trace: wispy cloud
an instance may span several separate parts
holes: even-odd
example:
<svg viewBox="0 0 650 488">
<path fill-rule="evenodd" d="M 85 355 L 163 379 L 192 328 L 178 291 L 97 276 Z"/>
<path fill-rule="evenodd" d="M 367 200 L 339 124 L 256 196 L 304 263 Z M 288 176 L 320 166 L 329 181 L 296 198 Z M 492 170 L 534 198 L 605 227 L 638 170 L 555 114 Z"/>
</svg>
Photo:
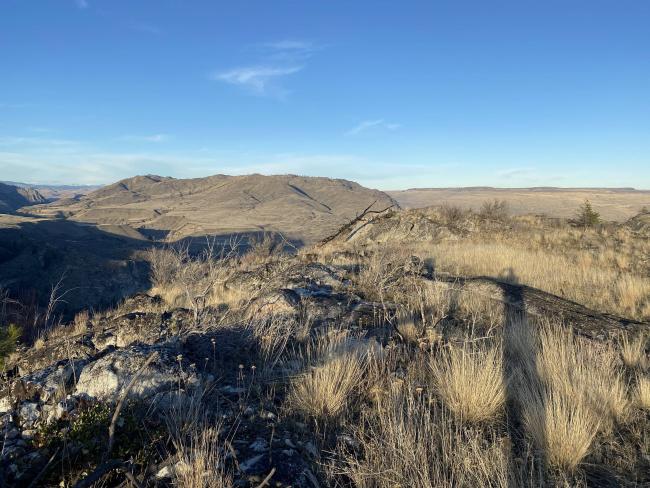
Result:
<svg viewBox="0 0 650 488">
<path fill-rule="evenodd" d="M 270 66 L 250 66 L 248 67 L 242 67 L 223 72 L 216 72 L 211 75 L 211 79 L 228 83 L 244 87 L 257 94 L 262 95 L 269 94 L 272 86 L 275 86 L 276 90 L 282 89 L 274 84 L 278 78 L 296 73 L 303 69 L 303 66 L 290 66 L 286 67 Z"/>
<path fill-rule="evenodd" d="M 160 134 L 144 135 L 126 135 L 119 138 L 122 140 L 136 142 L 141 142 L 158 143 L 167 141 L 171 137 L 167 134 L 158 133 Z"/>
<path fill-rule="evenodd" d="M 78 8 L 83 9 L 89 8 L 88 7 L 88 5 L 87 0 L 75 0 L 75 2 Z"/>
<path fill-rule="evenodd" d="M 262 60 L 256 63 L 225 70 L 217 70 L 211 73 L 209 78 L 214 81 L 218 81 L 242 87 L 250 93 L 261 96 L 274 96 L 283 99 L 289 92 L 281 83 L 282 78 L 299 72 L 305 68 L 307 61 L 318 48 L 312 42 L 297 40 L 281 40 L 255 45 L 256 51 L 261 54 Z"/>
<path fill-rule="evenodd" d="M 349 136 L 356 135 L 371 129 L 375 129 L 379 128 L 391 131 L 397 130 L 401 127 L 400 124 L 390 123 L 382 119 L 377 119 L 373 120 L 367 120 L 363 121 L 345 133 Z"/>
</svg>

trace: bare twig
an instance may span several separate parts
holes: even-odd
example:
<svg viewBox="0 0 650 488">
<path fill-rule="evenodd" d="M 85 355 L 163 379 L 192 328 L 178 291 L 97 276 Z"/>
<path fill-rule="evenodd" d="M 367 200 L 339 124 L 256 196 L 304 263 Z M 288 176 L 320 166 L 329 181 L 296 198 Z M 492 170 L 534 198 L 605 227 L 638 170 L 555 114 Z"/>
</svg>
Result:
<svg viewBox="0 0 650 488">
<path fill-rule="evenodd" d="M 107 473 L 113 470 L 118 469 L 124 469 L 127 465 L 125 462 L 119 459 L 113 459 L 105 462 L 100 465 L 89 475 L 75 484 L 73 488 L 88 488 L 90 487 Z"/>
<path fill-rule="evenodd" d="M 109 436 L 107 449 L 104 455 L 104 459 L 108 459 L 111 453 L 113 447 L 115 430 L 116 424 L 120 414 L 121 410 L 130 390 L 135 384 L 138 379 L 151 362 L 155 360 L 158 356 L 158 352 L 153 352 L 148 357 L 144 363 L 132 378 L 126 388 L 122 391 L 109 427 Z"/>
<path fill-rule="evenodd" d="M 60 452 L 60 448 L 57 448 L 46 464 L 41 470 L 34 478 L 28 486 L 28 488 L 35 488 L 42 477 L 46 472 L 50 466 L 54 461 L 56 457 Z"/>
<path fill-rule="evenodd" d="M 263 488 L 263 487 L 268 485 L 272 477 L 275 473 L 276 472 L 276 468 L 272 468 L 272 469 L 268 475 L 266 477 L 256 488 Z"/>
<path fill-rule="evenodd" d="M 376 199 L 373 203 L 364 209 L 362 213 L 345 225 L 334 234 L 322 240 L 317 246 L 321 247 L 337 238 L 339 236 L 350 229 L 359 222 L 365 217 L 370 214 L 379 214 L 384 212 L 390 209 L 396 205 L 391 205 L 381 210 L 374 211 L 370 209 L 376 204 Z"/>
</svg>

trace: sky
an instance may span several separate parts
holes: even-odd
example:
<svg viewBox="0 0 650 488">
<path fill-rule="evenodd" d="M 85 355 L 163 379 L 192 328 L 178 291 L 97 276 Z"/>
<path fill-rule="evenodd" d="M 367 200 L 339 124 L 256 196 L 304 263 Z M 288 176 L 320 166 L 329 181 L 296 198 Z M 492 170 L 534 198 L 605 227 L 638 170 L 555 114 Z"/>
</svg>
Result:
<svg viewBox="0 0 650 488">
<path fill-rule="evenodd" d="M 650 187 L 650 0 L 597 0 L 425 0 L 259 0 L 0 0 L 0 180 L 58 184 L 104 184 L 142 173 L 186 178 L 218 174 L 298 174 L 351 179 L 370 187 L 388 190 L 416 187 L 480 186 Z"/>
</svg>

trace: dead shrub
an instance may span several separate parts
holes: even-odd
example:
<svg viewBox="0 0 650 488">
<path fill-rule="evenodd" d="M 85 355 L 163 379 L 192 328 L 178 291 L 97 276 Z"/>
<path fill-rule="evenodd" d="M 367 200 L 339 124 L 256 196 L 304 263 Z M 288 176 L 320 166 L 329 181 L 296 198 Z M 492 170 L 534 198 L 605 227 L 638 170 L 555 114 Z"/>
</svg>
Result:
<svg viewBox="0 0 650 488">
<path fill-rule="evenodd" d="M 453 228 L 458 228 L 463 220 L 467 216 L 468 212 L 460 207 L 446 203 L 445 203 L 439 207 L 440 214 L 443 221 L 446 226 Z"/>
<path fill-rule="evenodd" d="M 509 213 L 509 208 L 508 203 L 504 200 L 495 199 L 490 201 L 486 201 L 482 204 L 478 214 L 481 219 L 500 222 L 507 220 Z"/>
</svg>

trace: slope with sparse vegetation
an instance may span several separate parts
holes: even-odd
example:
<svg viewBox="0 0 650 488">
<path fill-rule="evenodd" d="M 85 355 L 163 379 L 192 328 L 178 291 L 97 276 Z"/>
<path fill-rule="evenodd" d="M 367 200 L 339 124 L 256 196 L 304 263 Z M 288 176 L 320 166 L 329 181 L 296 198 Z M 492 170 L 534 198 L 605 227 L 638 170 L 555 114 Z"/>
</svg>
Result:
<svg viewBox="0 0 650 488">
<path fill-rule="evenodd" d="M 321 243 L 289 254 L 284 242 L 270 235 L 253 243 L 244 254 L 235 241 L 223 248 L 211 240 L 200 254 L 183 245 L 152 249 L 146 254 L 153 282 L 149 293 L 132 296 L 114 309 L 82 312 L 68 324 L 52 324 L 7 353 L 0 405 L 4 441 L 0 469 L 13 486 L 70 486 L 291 487 L 437 487 L 644 486 L 650 484 L 650 287 L 647 276 L 649 243 L 626 224 L 583 225 L 541 217 L 510 217 L 506 204 L 491 200 L 476 213 L 449 206 L 421 210 L 368 213 Z M 14 304 L 2 312 L 20 324 L 22 309 Z"/>
</svg>

